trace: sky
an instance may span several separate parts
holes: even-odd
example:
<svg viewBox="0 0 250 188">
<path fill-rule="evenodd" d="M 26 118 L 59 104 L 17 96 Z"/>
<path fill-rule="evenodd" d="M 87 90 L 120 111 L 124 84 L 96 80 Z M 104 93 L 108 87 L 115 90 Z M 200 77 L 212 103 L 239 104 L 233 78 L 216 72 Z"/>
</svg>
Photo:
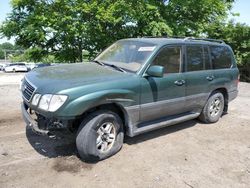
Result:
<svg viewBox="0 0 250 188">
<path fill-rule="evenodd" d="M 231 12 L 236 13 L 240 13 L 240 16 L 236 17 L 229 16 L 229 20 L 231 18 L 235 19 L 235 21 L 243 23 L 245 23 L 248 25 L 250 25 L 250 0 L 236 0 L 236 1 L 233 6 L 233 8 Z M 11 12 L 10 0 L 0 0 L 0 24 L 4 21 L 7 16 L 9 12 Z M 14 40 L 12 39 L 9 41 L 5 38 L 1 39 L 0 40 L 0 44 L 7 41 L 13 43 L 14 43 Z"/>
<path fill-rule="evenodd" d="M 238 22 L 245 23 L 250 26 L 250 0 L 236 0 L 236 1 L 233 6 L 233 8 L 231 12 L 235 13 L 239 13 L 241 15 L 238 17 L 234 17 L 234 19 Z M 229 16 L 229 18 L 233 18 L 231 17 Z"/>
</svg>

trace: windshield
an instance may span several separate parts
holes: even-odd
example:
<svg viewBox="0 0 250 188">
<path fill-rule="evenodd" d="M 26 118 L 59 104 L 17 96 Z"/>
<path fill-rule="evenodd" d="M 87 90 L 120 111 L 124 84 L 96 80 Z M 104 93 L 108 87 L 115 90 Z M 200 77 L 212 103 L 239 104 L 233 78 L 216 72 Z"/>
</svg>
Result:
<svg viewBox="0 0 250 188">
<path fill-rule="evenodd" d="M 122 40 L 124 41 L 119 41 L 113 44 L 100 54 L 95 60 L 106 64 L 114 65 L 123 69 L 133 72 L 137 72 L 146 61 L 155 49 L 155 44 L 143 42 L 127 40 Z"/>
</svg>

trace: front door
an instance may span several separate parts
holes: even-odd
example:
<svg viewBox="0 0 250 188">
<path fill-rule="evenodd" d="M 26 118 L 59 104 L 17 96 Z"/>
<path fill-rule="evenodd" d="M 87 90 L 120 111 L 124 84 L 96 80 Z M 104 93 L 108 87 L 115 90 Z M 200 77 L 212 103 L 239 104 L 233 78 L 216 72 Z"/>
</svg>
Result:
<svg viewBox="0 0 250 188">
<path fill-rule="evenodd" d="M 160 50 L 150 65 L 159 65 L 165 67 L 165 73 L 162 78 L 152 77 L 148 76 L 141 79 L 141 93 L 140 118 L 140 122 L 143 122 L 160 119 L 161 118 L 179 114 L 184 112 L 185 102 L 185 81 L 184 77 L 182 73 L 182 46 L 166 46 Z"/>
</svg>

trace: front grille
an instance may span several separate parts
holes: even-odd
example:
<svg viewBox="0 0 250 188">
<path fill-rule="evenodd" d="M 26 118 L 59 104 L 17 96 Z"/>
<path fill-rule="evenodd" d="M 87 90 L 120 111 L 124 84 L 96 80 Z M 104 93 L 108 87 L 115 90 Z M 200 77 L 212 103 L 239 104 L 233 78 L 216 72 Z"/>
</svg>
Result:
<svg viewBox="0 0 250 188">
<path fill-rule="evenodd" d="M 34 88 L 24 77 L 23 83 L 22 81 L 22 86 L 21 88 L 23 97 L 29 102 L 35 90 L 35 86 Z"/>
</svg>

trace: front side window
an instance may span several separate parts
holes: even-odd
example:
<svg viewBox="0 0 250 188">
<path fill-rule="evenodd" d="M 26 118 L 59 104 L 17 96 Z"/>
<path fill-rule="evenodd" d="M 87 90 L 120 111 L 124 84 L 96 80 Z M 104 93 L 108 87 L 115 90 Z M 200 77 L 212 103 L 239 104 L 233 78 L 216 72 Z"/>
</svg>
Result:
<svg viewBox="0 0 250 188">
<path fill-rule="evenodd" d="M 137 72 L 147 60 L 152 53 L 153 53 L 156 48 L 156 45 L 151 43 L 138 41 L 127 40 L 123 40 L 115 43 L 109 47 L 98 56 L 95 60 L 108 64 L 117 66 L 122 68 L 123 69 L 133 72 Z"/>
<path fill-rule="evenodd" d="M 219 69 L 230 68 L 232 64 L 231 53 L 229 49 L 227 47 L 223 46 L 210 46 L 210 50 L 211 54 L 212 65 L 214 69 Z"/>
<path fill-rule="evenodd" d="M 180 72 L 181 54 L 181 47 L 177 46 L 172 46 L 174 47 L 167 47 L 163 48 L 155 58 L 153 62 L 153 65 L 159 65 L 164 67 L 165 69 L 165 74 L 168 73 L 178 73 Z"/>
</svg>

